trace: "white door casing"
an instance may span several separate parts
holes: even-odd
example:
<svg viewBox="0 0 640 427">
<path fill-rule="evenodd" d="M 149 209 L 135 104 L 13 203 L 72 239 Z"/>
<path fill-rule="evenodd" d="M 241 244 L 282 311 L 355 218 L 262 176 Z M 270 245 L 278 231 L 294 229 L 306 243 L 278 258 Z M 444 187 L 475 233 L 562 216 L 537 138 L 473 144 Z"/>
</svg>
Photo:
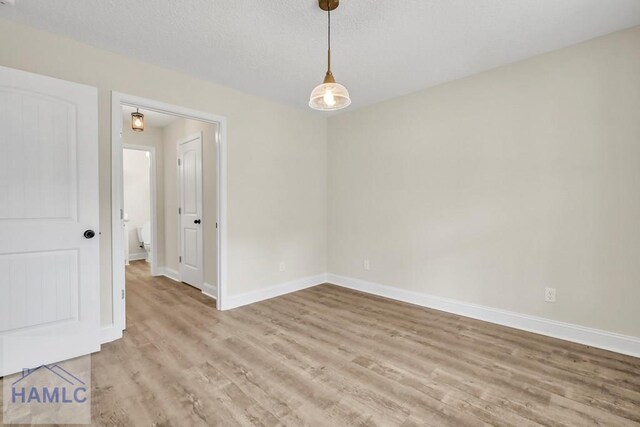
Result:
<svg viewBox="0 0 640 427">
<path fill-rule="evenodd" d="M 201 132 L 178 142 L 178 191 L 180 252 L 179 269 L 181 281 L 202 289 L 204 281 L 203 232 L 202 224 L 203 214 L 202 173 L 202 134 Z"/>
<path fill-rule="evenodd" d="M 122 114 L 122 105 L 127 105 L 183 117 L 216 125 L 215 143 L 217 166 L 216 164 L 217 201 L 216 205 L 217 227 L 216 243 L 217 247 L 217 278 L 216 306 L 219 311 L 227 309 L 226 304 L 228 268 L 227 207 L 227 125 L 225 117 L 212 114 L 133 95 L 111 91 L 111 172 L 112 176 L 111 209 L 112 224 L 120 224 L 122 210 L 122 142 L 121 138 L 123 123 L 119 118 Z M 126 312 L 125 307 L 125 272 L 122 228 L 113 225 L 112 230 L 112 274 L 113 284 L 111 298 L 113 306 L 113 324 L 103 329 L 103 343 L 120 338 L 125 327 Z M 179 236 L 178 224 L 176 230 Z"/>
<path fill-rule="evenodd" d="M 99 262 L 99 229 L 97 94 L 96 88 L 12 69 L 0 66 L 0 376 L 98 351 L 100 338 Z M 84 234 L 88 229 L 94 232 L 94 238 L 85 238 Z"/>
</svg>

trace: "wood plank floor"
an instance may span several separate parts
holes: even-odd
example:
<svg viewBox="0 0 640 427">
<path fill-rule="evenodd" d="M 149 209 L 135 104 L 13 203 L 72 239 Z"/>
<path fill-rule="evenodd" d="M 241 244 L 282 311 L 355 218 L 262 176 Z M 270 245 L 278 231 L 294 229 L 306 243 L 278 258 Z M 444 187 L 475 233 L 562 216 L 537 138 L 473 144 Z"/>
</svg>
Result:
<svg viewBox="0 0 640 427">
<path fill-rule="evenodd" d="M 640 359 L 630 357 L 359 293 L 327 284 L 227 312 L 216 312 L 213 300 L 203 296 L 197 289 L 162 278 L 150 278 L 146 262 L 137 262 L 127 269 L 127 308 L 128 328 L 123 339 L 106 345 L 92 357 L 92 406 L 95 425 L 218 425 L 363 426 L 564 425 L 640 425 Z"/>
</svg>

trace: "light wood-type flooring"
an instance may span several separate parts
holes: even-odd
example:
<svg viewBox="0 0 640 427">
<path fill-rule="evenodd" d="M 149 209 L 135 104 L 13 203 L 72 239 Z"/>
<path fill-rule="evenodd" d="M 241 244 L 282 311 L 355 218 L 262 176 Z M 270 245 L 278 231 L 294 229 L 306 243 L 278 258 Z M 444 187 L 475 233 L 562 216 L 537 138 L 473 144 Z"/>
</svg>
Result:
<svg viewBox="0 0 640 427">
<path fill-rule="evenodd" d="M 105 345 L 92 358 L 92 406 L 95 425 L 176 426 L 215 425 L 361 426 L 570 425 L 640 426 L 640 359 L 355 292 L 331 285 L 323 285 L 225 312 L 215 311 L 215 301 L 202 295 L 197 289 L 162 278 L 151 278 L 145 261 L 127 267 L 127 329 L 123 339 Z"/>
</svg>

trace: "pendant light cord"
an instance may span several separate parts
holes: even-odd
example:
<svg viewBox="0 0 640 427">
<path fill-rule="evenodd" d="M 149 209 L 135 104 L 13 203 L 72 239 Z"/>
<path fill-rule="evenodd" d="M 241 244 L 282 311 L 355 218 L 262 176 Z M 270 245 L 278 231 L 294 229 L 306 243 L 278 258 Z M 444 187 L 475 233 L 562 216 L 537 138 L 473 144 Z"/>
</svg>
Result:
<svg viewBox="0 0 640 427">
<path fill-rule="evenodd" d="M 328 71 L 330 74 L 331 70 L 331 13 L 331 9 L 332 8 L 328 7 Z"/>
</svg>

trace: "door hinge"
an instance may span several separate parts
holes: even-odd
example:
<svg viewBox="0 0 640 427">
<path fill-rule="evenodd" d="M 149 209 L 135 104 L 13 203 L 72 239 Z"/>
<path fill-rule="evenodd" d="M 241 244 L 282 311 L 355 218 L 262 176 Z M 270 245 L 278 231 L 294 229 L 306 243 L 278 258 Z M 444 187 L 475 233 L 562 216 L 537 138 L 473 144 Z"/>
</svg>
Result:
<svg viewBox="0 0 640 427">
<path fill-rule="evenodd" d="M 182 257 L 180 255 L 179 257 L 179 263 L 183 262 L 182 261 Z"/>
<path fill-rule="evenodd" d="M 181 214 L 181 209 L 179 206 L 178 211 L 178 213 Z"/>
<path fill-rule="evenodd" d="M 181 166 L 181 159 L 179 158 L 177 159 L 178 165 L 179 166 Z"/>
<path fill-rule="evenodd" d="M 218 224 L 216 221 L 215 228 L 217 229 L 218 228 Z"/>
<path fill-rule="evenodd" d="M 125 299 L 125 291 L 123 288 L 121 291 L 121 299 Z"/>
<path fill-rule="evenodd" d="M 124 213 L 122 207 L 120 210 L 120 219 L 123 220 L 124 218 Z"/>
</svg>

